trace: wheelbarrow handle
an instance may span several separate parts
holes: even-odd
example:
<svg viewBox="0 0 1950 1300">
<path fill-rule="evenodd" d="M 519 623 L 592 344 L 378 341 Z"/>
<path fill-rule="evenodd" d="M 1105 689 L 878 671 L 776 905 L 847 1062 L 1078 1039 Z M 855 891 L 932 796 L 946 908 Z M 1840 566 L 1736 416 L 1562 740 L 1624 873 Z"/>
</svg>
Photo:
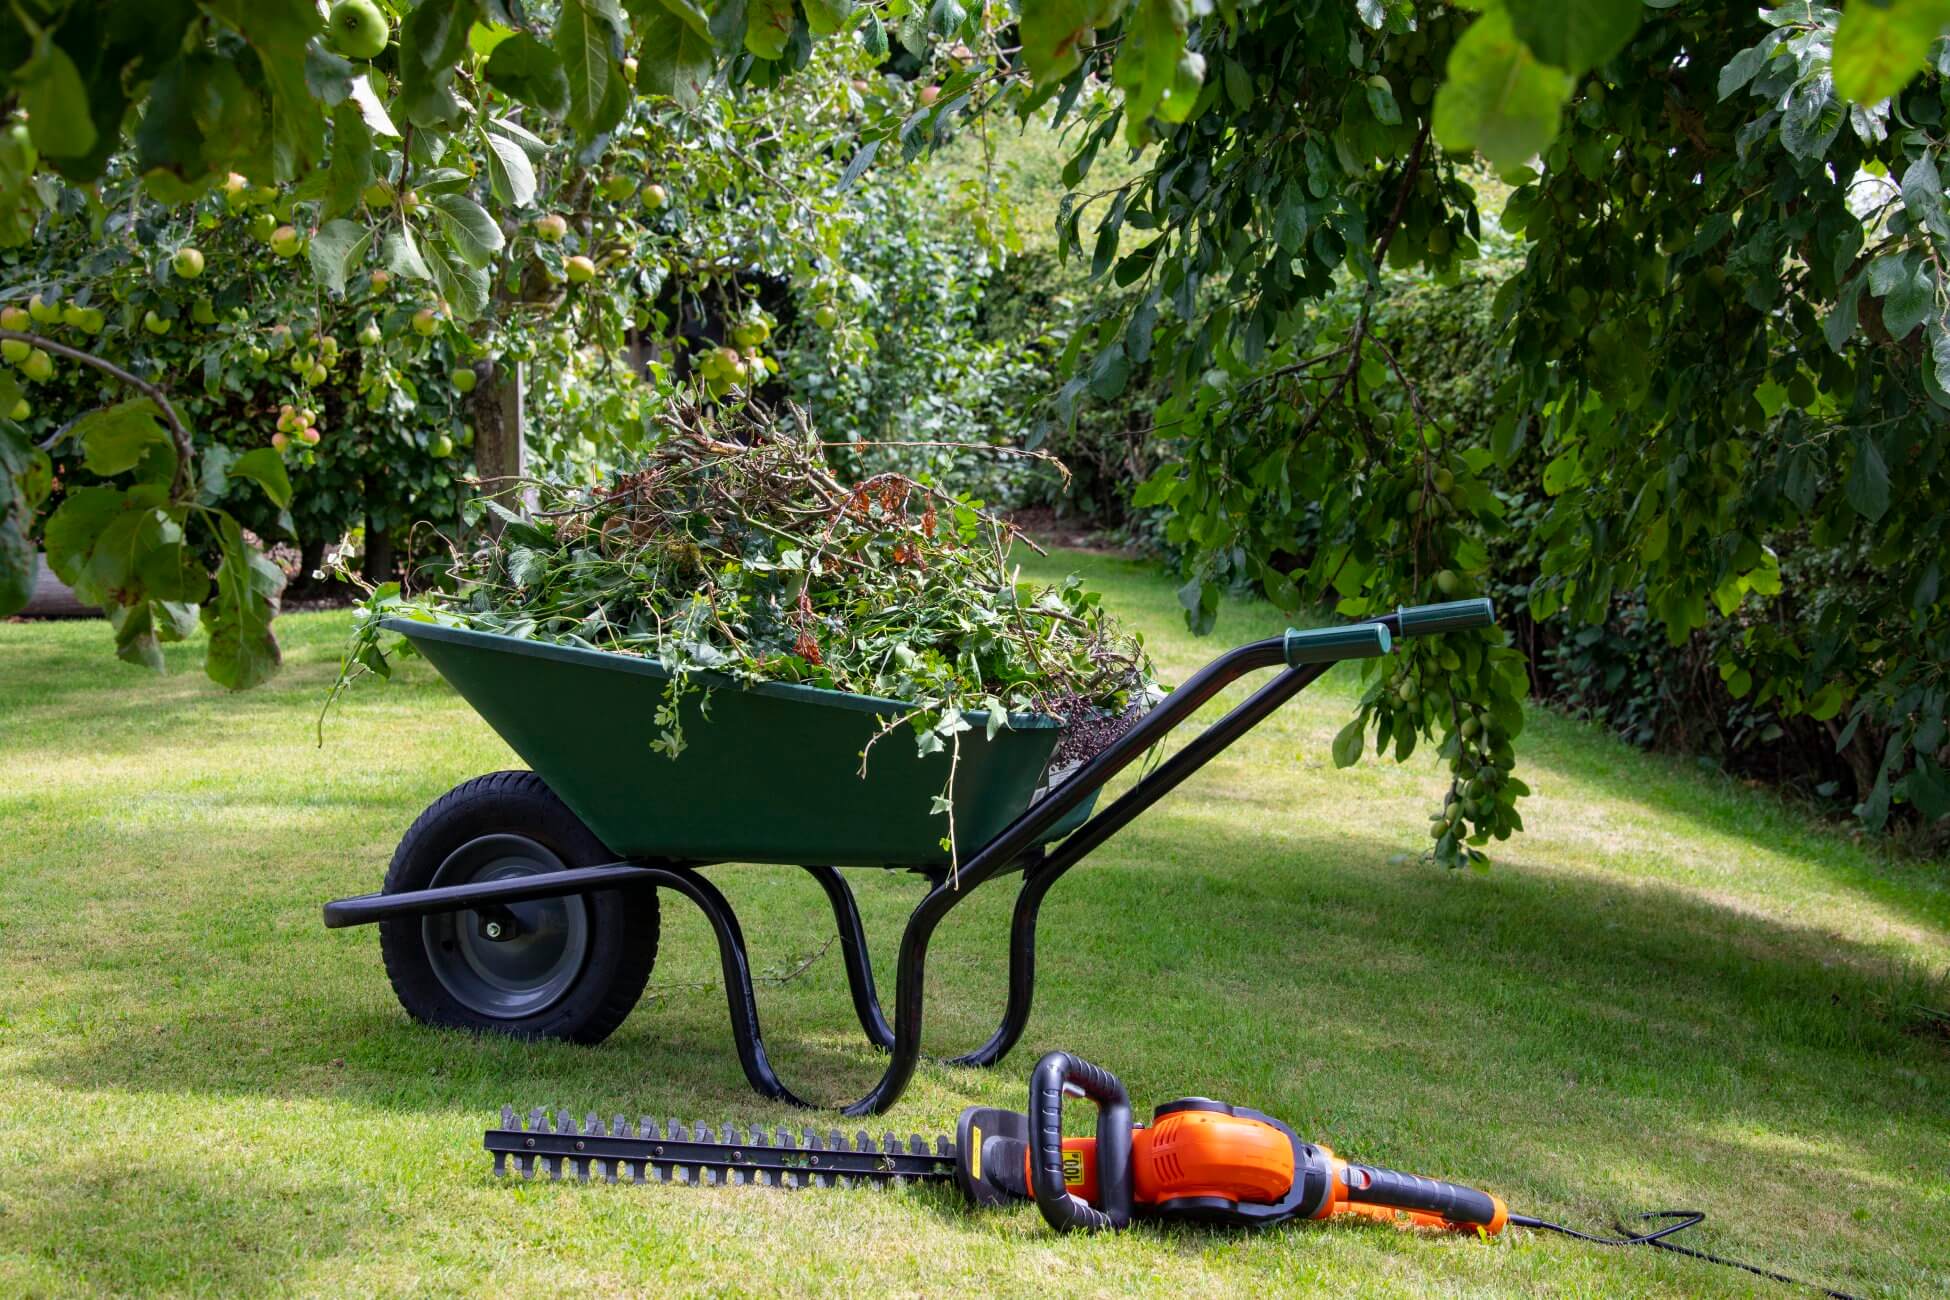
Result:
<svg viewBox="0 0 1950 1300">
<path fill-rule="evenodd" d="M 1388 628 L 1378 622 L 1303 630 L 1288 629 L 1283 642 L 1284 661 L 1290 667 L 1352 659 L 1380 657 L 1390 652 L 1392 641 Z"/>
<path fill-rule="evenodd" d="M 1474 598 L 1464 600 L 1401 608 L 1394 616 L 1400 634 L 1404 636 L 1427 635 L 1489 627 L 1495 623 L 1494 607 L 1488 598 Z"/>
</svg>

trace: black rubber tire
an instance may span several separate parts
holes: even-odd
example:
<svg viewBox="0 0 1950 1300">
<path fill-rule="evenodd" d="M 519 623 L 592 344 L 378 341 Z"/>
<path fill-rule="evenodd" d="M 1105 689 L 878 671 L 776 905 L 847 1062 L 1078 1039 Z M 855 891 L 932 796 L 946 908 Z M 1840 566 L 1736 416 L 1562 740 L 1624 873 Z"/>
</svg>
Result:
<svg viewBox="0 0 1950 1300">
<path fill-rule="evenodd" d="M 595 892 L 581 897 L 587 942 L 579 973 L 553 1003 L 531 1014 L 509 1017 L 484 1014 L 453 995 L 436 972 L 421 917 L 402 917 L 379 922 L 381 950 L 389 979 L 402 1007 L 415 1019 L 428 1025 L 589 1044 L 602 1042 L 623 1022 L 640 998 L 654 964 L 659 938 L 659 910 L 655 889 Z M 470 841 L 489 835 L 519 835 L 547 849 L 567 867 L 602 865 L 617 859 L 532 771 L 503 771 L 477 777 L 451 790 L 428 807 L 406 833 L 394 855 L 382 888 L 387 894 L 427 888 L 450 855 Z"/>
</svg>

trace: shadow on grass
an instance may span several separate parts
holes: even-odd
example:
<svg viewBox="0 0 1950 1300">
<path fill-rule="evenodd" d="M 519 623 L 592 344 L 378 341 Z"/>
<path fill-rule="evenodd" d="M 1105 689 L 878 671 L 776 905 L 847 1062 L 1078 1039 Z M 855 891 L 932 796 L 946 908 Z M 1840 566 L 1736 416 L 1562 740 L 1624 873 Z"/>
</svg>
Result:
<svg viewBox="0 0 1950 1300">
<path fill-rule="evenodd" d="M 1678 1059 L 1711 1055 L 1713 1080 L 1746 1075 L 1745 1101 L 1778 1122 L 1811 1091 L 1840 1099 L 1865 1095 L 1940 1132 L 1950 1124 L 1938 1101 L 1950 1079 L 1950 1050 L 1916 1027 L 1905 1009 L 1918 977 L 1873 949 L 1653 884 L 1626 889 L 1509 866 L 1468 881 L 1422 868 L 1334 865 L 1384 861 L 1389 844 L 1355 838 L 1262 840 L 1220 830 L 1197 854 L 1218 863 L 1209 874 L 1181 875 L 1138 859 L 1077 869 L 1046 905 L 1038 1011 L 1024 1045 L 1001 1069 L 1012 1076 L 1058 1023 L 1077 1035 L 1067 1045 L 1116 1061 L 1146 1036 L 1195 1029 L 1221 1064 L 1243 1051 L 1289 1059 L 1374 1038 L 1399 1044 L 1393 1059 L 1364 1055 L 1337 1063 L 1369 1087 L 1421 1090 L 1417 1061 L 1466 1060 L 1492 1038 L 1506 1056 L 1534 1063 L 1542 1086 L 1576 1085 L 1670 1097 L 1671 1078 L 1699 1078 L 1697 1065 L 1668 1071 Z M 329 934 L 276 898 L 259 897 L 227 923 L 247 930 L 274 915 L 286 919 L 223 952 L 211 977 L 241 980 L 262 999 L 249 1017 L 210 1014 L 195 988 L 167 978 L 178 943 L 195 943 L 196 918 L 181 918 L 182 938 L 159 935 L 147 960 L 124 953 L 111 974 L 86 952 L 38 953 L 37 976 L 60 988 L 156 979 L 149 1019 L 117 1019 L 34 1060 L 31 1072 L 60 1087 L 320 1095 L 380 1106 L 489 1109 L 519 1093 L 623 1106 L 670 1095 L 749 1113 L 766 1105 L 747 1094 L 730 1042 L 721 992 L 677 989 L 662 1010 L 641 1010 L 609 1046 L 588 1049 L 423 1030 L 393 1010 L 370 934 Z M 880 1059 L 860 1042 L 835 968 L 812 999 L 805 990 L 760 990 L 768 1042 L 815 1072 L 787 1083 L 818 1096 L 858 1095 L 878 1072 Z M 933 965 L 931 1009 L 969 995 L 947 970 L 1001 968 L 1003 943 L 993 908 L 978 926 L 945 925 Z M 811 886 L 782 893 L 735 867 L 713 873 L 768 931 L 780 924 L 767 905 L 801 908 L 800 930 L 822 940 L 832 922 Z M 693 966 L 704 931 L 681 901 L 663 894 L 668 957 L 678 921 Z M 886 956 L 900 900 L 876 891 L 862 900 Z M 1837 1075 L 1780 1077 L 1783 1052 L 1815 1064 L 1840 1054 L 1851 1066 Z M 1878 1075 L 1897 1067 L 1935 1080 L 1932 1089 L 1891 1088 Z M 1198 1085 L 1245 1095 L 1249 1079 L 1219 1077 Z M 1223 865 L 1257 854 L 1271 866 L 1249 872 Z M 988 980 L 991 1014 L 1000 1014 L 1000 979 Z M 1182 1070 L 1182 1050 L 1163 1057 Z"/>
</svg>

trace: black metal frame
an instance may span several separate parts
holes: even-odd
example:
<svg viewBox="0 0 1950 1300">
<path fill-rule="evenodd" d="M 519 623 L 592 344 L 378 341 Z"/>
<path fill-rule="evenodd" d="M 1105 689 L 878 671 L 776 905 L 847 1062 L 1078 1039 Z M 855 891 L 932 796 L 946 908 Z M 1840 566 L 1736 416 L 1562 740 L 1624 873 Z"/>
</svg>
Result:
<svg viewBox="0 0 1950 1300">
<path fill-rule="evenodd" d="M 1026 1025 L 1034 996 L 1036 915 L 1051 886 L 1071 867 L 1343 658 L 1386 652 L 1390 636 L 1488 624 L 1487 602 L 1461 602 L 1482 610 L 1467 621 L 1447 606 L 1410 610 L 1318 634 L 1318 658 L 1295 643 L 1304 633 L 1266 639 L 1229 651 L 1192 676 L 1108 747 L 1047 793 L 964 863 L 953 880 L 945 869 L 926 869 L 932 887 L 913 910 L 901 936 L 892 1022 L 879 1004 L 860 913 L 845 880 L 829 865 L 803 868 L 822 886 L 833 910 L 855 1013 L 868 1040 L 891 1055 L 880 1081 L 843 1111 L 852 1117 L 884 1112 L 901 1096 L 920 1060 L 926 951 L 939 923 L 981 884 L 1015 869 L 1023 872 L 1010 925 L 1008 997 L 999 1027 L 983 1045 L 949 1063 L 982 1068 L 996 1063 L 1016 1044 Z M 391 918 L 620 888 L 667 887 L 685 895 L 703 912 L 716 934 L 734 1038 L 747 1081 L 763 1096 L 810 1108 L 777 1077 L 763 1046 L 749 960 L 730 902 L 693 866 L 671 862 L 633 862 L 572 869 L 516 879 L 350 898 L 325 904 L 325 924 L 333 929 Z M 1234 681 L 1252 671 L 1294 663 L 1218 720 L 1051 849 L 1040 845 L 1046 831 Z M 1387 635 L 1358 644 L 1343 634 L 1375 626 Z"/>
</svg>

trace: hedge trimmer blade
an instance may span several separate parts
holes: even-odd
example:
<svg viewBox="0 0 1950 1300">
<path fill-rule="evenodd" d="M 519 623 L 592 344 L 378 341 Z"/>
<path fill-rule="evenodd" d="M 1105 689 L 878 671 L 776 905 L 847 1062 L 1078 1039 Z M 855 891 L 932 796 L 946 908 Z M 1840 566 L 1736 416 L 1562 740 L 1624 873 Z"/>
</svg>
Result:
<svg viewBox="0 0 1950 1300">
<path fill-rule="evenodd" d="M 579 1181 L 590 1181 L 592 1170 L 606 1182 L 676 1182 L 697 1185 L 846 1186 L 862 1182 L 945 1180 L 955 1176 L 956 1146 L 946 1137 L 935 1138 L 932 1148 L 917 1134 L 905 1142 L 888 1132 L 878 1144 L 862 1130 L 851 1143 L 836 1130 L 823 1137 L 808 1130 L 796 1137 L 785 1127 L 768 1137 L 763 1127 L 743 1133 L 730 1124 L 715 1132 L 708 1126 L 640 1119 L 634 1128 L 619 1114 L 607 1128 L 593 1112 L 579 1125 L 565 1110 L 554 1120 L 545 1108 L 530 1111 L 525 1128 L 512 1107 L 503 1107 L 501 1127 L 487 1130 L 483 1147 L 494 1155 L 495 1175 L 509 1175 L 509 1157 L 522 1178 L 534 1178 L 538 1163 L 552 1180 L 564 1177 L 565 1164 Z"/>
</svg>

